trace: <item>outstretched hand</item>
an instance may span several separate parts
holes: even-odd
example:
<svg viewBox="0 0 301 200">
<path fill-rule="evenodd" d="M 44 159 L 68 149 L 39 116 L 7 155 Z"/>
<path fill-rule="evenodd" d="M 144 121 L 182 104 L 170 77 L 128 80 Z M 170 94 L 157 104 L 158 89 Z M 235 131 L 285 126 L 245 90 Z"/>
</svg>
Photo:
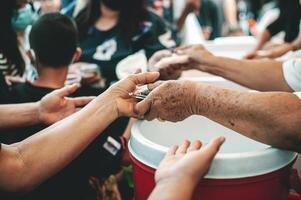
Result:
<svg viewBox="0 0 301 200">
<path fill-rule="evenodd" d="M 170 148 L 165 157 L 160 164 L 157 170 L 155 175 L 155 179 L 156 183 L 165 180 L 170 179 L 175 180 L 175 178 L 180 181 L 182 179 L 191 181 L 195 185 L 199 182 L 202 177 L 206 174 L 212 162 L 214 157 L 219 150 L 220 146 L 224 143 L 225 139 L 224 137 L 218 137 L 213 139 L 210 143 L 203 147 L 201 141 L 195 141 L 192 145 L 189 141 L 185 141 L 181 146 L 175 145 Z"/>
<path fill-rule="evenodd" d="M 74 113 L 94 99 L 96 97 L 87 97 L 69 98 L 68 96 L 75 92 L 80 86 L 81 85 L 75 84 L 70 86 L 65 86 L 65 87 L 54 91 L 48 94 L 41 99 L 39 109 L 39 121 L 48 125 L 50 125 L 65 118 L 70 115 Z"/>
</svg>

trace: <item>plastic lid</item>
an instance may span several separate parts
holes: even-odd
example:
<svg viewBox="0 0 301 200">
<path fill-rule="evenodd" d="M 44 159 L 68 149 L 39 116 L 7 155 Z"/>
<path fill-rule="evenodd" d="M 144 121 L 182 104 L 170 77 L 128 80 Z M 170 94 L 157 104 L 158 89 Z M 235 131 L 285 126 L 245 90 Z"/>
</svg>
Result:
<svg viewBox="0 0 301 200">
<path fill-rule="evenodd" d="M 251 177 L 265 174 L 273 172 L 286 166 L 292 162 L 296 157 L 297 153 L 277 149 L 250 139 L 237 133 L 204 117 L 198 116 L 194 116 L 187 119 L 182 122 L 176 123 L 154 121 L 150 122 L 144 121 L 139 121 L 132 127 L 132 135 L 129 146 L 131 154 L 138 160 L 149 167 L 156 168 L 157 167 L 167 151 L 169 146 L 176 144 L 180 144 L 186 139 L 193 141 L 198 139 L 207 144 L 211 139 L 217 136 L 223 135 L 226 137 L 226 141 L 215 158 L 207 175 L 206 178 L 221 179 L 229 179 Z"/>
</svg>

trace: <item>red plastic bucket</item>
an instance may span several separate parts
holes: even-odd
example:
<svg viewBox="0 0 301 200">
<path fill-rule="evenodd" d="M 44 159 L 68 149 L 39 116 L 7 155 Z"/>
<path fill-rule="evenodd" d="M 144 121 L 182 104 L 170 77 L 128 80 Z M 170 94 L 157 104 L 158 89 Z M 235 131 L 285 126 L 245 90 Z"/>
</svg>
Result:
<svg viewBox="0 0 301 200">
<path fill-rule="evenodd" d="M 151 122 L 145 122 L 141 121 L 135 124 L 132 130 L 132 137 L 129 145 L 134 171 L 135 195 L 136 200 L 146 200 L 154 187 L 154 176 L 155 170 L 167 150 L 167 146 L 174 143 L 180 144 L 184 139 L 196 140 L 194 139 L 200 139 L 205 142 L 211 139 L 215 134 L 208 135 L 208 132 L 219 132 L 216 135 L 224 135 L 227 139 L 225 145 L 215 159 L 209 172 L 205 179 L 201 181 L 194 194 L 193 200 L 287 200 L 289 192 L 289 178 L 291 167 L 295 160 L 297 155 L 296 153 L 275 149 L 249 139 L 236 133 L 205 118 L 201 117 L 193 117 L 180 123 L 175 124 L 171 123 L 161 123 L 157 121 Z M 201 127 L 199 134 L 195 135 L 196 133 L 183 135 L 182 132 L 192 131 Z M 243 147 L 237 148 L 240 141 Z M 162 137 L 168 137 L 162 142 Z"/>
</svg>

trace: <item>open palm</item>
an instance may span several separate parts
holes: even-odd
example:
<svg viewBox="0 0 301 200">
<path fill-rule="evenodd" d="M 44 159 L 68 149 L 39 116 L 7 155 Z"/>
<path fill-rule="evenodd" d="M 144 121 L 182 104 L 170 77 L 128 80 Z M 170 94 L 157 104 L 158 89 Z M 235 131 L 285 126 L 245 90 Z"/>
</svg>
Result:
<svg viewBox="0 0 301 200">
<path fill-rule="evenodd" d="M 187 178 L 197 183 L 207 172 L 214 157 L 223 143 L 225 139 L 224 137 L 218 137 L 211 141 L 209 144 L 202 148 L 201 149 L 202 145 L 200 141 L 195 141 L 192 146 L 189 141 L 185 141 L 179 148 L 176 144 L 170 148 L 165 157 L 160 164 L 156 172 L 155 177 L 156 182 L 176 176 L 179 176 Z"/>
</svg>

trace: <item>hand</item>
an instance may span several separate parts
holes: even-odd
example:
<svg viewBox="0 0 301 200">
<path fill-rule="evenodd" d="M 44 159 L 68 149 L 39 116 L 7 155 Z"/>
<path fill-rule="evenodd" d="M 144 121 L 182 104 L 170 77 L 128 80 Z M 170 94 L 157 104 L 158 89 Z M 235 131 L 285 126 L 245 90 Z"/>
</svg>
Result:
<svg viewBox="0 0 301 200">
<path fill-rule="evenodd" d="M 113 106 L 113 110 L 116 111 L 116 116 L 119 117 L 123 116 L 134 117 L 138 117 L 138 116 L 134 109 L 136 105 L 137 101 L 136 99 L 130 96 L 130 93 L 132 93 L 136 90 L 137 86 L 146 84 L 151 83 L 157 80 L 158 79 L 160 74 L 157 72 L 150 72 L 148 73 L 142 73 L 128 76 L 127 78 L 119 81 L 109 88 L 103 95 L 107 102 L 112 102 Z"/>
<path fill-rule="evenodd" d="M 202 149 L 202 143 L 196 140 L 192 146 L 189 141 L 185 141 L 179 148 L 176 144 L 170 148 L 165 157 L 161 162 L 157 170 L 155 175 L 155 179 L 156 183 L 164 182 L 166 184 L 167 180 L 170 180 L 182 182 L 183 180 L 187 180 L 191 182 L 193 186 L 196 186 L 200 180 L 207 172 L 214 157 L 219 150 L 220 146 L 224 143 L 225 139 L 224 137 L 217 137 L 204 147 Z"/>
<path fill-rule="evenodd" d="M 178 79 L 181 75 L 183 70 L 178 67 L 179 65 L 178 63 L 170 65 L 166 62 L 166 58 L 171 58 L 173 54 L 171 51 L 167 50 L 161 50 L 157 52 L 149 59 L 148 65 L 150 71 L 156 71 L 160 72 L 160 78 L 158 79 L 165 80 L 174 80 Z"/>
<path fill-rule="evenodd" d="M 188 58 L 189 63 L 186 63 L 192 66 L 190 67 L 192 68 L 199 68 L 199 65 L 208 65 L 210 60 L 215 56 L 210 52 L 202 45 L 187 45 L 185 46 L 184 46 L 177 48 L 176 53 L 180 55 L 184 55 L 188 56 L 189 60 Z"/>
<path fill-rule="evenodd" d="M 163 120 L 166 120 L 174 122 L 181 121 L 192 115 L 196 113 L 195 108 L 195 104 L 194 99 L 197 85 L 191 81 L 167 81 L 153 87 L 154 84 L 149 84 L 149 88 L 153 89 L 147 97 L 142 101 L 137 104 L 135 108 L 136 112 L 140 117 L 144 116 L 144 119 L 148 120 L 152 120 L 156 118 Z"/>
<path fill-rule="evenodd" d="M 41 99 L 39 109 L 39 121 L 48 125 L 52 124 L 63 119 L 79 110 L 79 107 L 81 107 L 87 104 L 92 100 L 95 98 L 93 97 L 86 97 L 70 98 L 66 97 L 73 93 L 80 87 L 77 83 L 73 85 L 65 87 L 54 91 L 48 94 Z"/>
<path fill-rule="evenodd" d="M 289 43 L 285 43 L 285 44 L 277 46 L 274 46 L 268 49 L 269 50 L 257 51 L 253 59 L 262 59 L 267 58 L 274 59 L 282 56 L 288 52 L 293 50 L 294 49 L 293 45 Z"/>
</svg>

